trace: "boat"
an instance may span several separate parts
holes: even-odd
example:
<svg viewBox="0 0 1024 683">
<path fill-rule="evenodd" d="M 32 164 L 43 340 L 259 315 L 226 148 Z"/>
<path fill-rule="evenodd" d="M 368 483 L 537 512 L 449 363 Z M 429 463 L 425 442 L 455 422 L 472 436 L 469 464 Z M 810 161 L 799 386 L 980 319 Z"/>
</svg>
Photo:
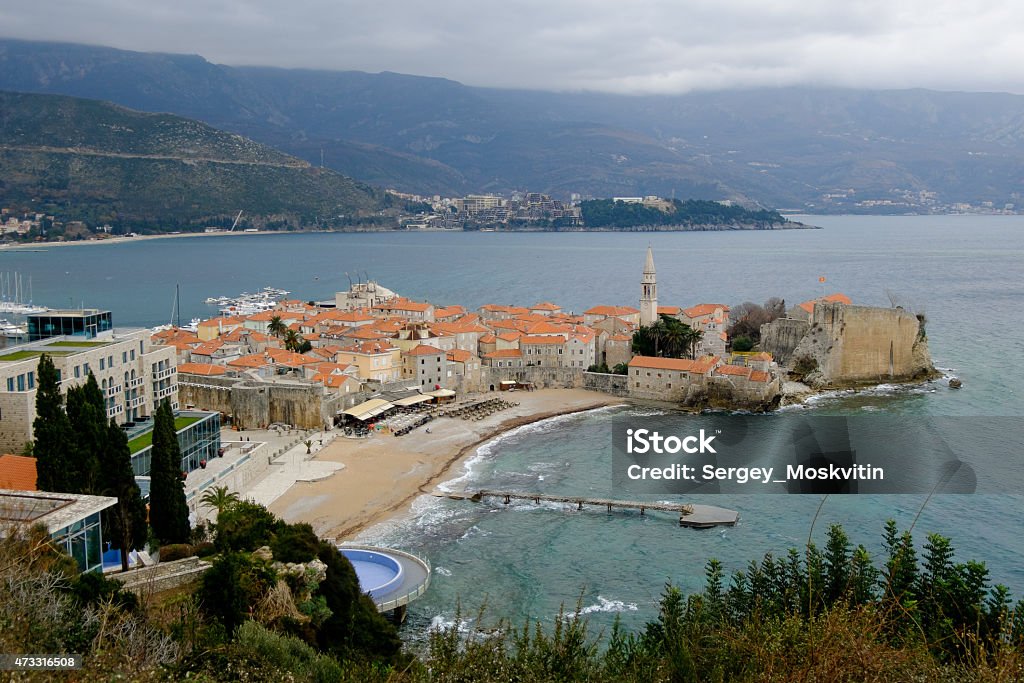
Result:
<svg viewBox="0 0 1024 683">
<path fill-rule="evenodd" d="M 32 281 L 29 277 L 28 302 L 24 302 L 25 289 L 22 276 L 17 273 L 0 273 L 0 313 L 10 313 L 23 315 L 46 312 L 49 308 L 32 304 Z"/>
<path fill-rule="evenodd" d="M 6 319 L 0 319 L 0 336 L 7 337 L 22 337 L 27 335 L 27 326 L 13 323 Z"/>
</svg>

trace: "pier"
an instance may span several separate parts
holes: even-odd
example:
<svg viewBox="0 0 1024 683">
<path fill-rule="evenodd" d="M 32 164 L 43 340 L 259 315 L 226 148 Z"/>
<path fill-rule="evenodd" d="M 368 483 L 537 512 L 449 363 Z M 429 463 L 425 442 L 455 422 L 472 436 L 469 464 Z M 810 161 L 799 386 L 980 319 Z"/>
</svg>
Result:
<svg viewBox="0 0 1024 683">
<path fill-rule="evenodd" d="M 614 509 L 625 509 L 638 510 L 641 516 L 648 510 L 664 511 L 678 514 L 679 525 L 688 528 L 708 528 L 716 526 L 733 526 L 738 522 L 739 512 L 715 506 L 684 503 L 670 503 L 639 501 L 629 501 L 523 492 L 481 490 L 476 492 L 435 492 L 435 496 L 458 500 L 469 500 L 473 502 L 479 502 L 486 498 L 499 498 L 507 505 L 514 501 L 551 502 L 575 505 L 577 510 L 582 510 L 587 506 L 604 506 L 609 513 Z"/>
</svg>

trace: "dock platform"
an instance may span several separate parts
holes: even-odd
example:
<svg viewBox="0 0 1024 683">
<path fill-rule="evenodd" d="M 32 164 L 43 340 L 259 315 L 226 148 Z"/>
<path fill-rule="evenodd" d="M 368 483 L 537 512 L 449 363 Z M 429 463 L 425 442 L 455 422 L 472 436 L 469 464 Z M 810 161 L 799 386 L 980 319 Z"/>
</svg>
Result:
<svg viewBox="0 0 1024 683">
<path fill-rule="evenodd" d="M 505 505 L 510 504 L 514 501 L 551 502 L 575 505 L 578 510 L 582 510 L 587 506 L 604 506 L 609 513 L 615 509 L 625 509 L 638 510 L 642 516 L 648 510 L 663 511 L 677 513 L 680 526 L 690 528 L 708 528 L 716 526 L 734 526 L 739 518 L 739 512 L 715 506 L 685 503 L 668 503 L 648 501 L 631 501 L 510 491 L 481 490 L 474 492 L 436 492 L 432 495 L 457 500 L 469 500 L 473 502 L 479 502 L 486 498 L 500 498 Z"/>
</svg>

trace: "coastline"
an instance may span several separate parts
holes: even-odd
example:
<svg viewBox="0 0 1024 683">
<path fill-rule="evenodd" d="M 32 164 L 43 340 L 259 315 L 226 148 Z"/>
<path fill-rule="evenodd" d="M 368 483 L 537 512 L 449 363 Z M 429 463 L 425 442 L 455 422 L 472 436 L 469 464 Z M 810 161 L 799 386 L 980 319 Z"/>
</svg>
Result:
<svg viewBox="0 0 1024 683">
<path fill-rule="evenodd" d="M 544 389 L 533 392 L 515 392 L 502 397 L 521 405 L 497 413 L 477 423 L 451 418 L 432 422 L 430 436 L 421 429 L 405 437 L 379 435 L 363 440 L 339 438 L 317 454 L 317 458 L 343 464 L 344 468 L 322 481 L 297 483 L 270 505 L 271 511 L 289 522 L 308 522 L 320 536 L 338 540 L 351 540 L 371 527 L 407 513 L 416 497 L 431 494 L 439 484 L 453 477 L 453 471 L 472 457 L 481 445 L 514 429 L 555 417 L 580 413 L 600 408 L 626 404 L 622 399 L 606 394 L 580 389 Z"/>
</svg>

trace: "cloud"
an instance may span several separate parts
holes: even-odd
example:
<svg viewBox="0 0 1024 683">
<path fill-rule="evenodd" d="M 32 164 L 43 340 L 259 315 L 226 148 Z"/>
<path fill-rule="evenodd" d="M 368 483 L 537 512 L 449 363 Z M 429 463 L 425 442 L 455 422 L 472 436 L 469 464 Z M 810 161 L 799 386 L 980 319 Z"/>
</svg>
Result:
<svg viewBox="0 0 1024 683">
<path fill-rule="evenodd" d="M 82 42 L 136 50 L 196 53 L 218 63 L 397 72 L 448 77 L 472 85 L 563 90 L 593 90 L 626 93 L 673 93 L 701 89 L 795 85 L 1024 91 L 1024 4 L 1005 0 L 843 0 L 682 0 L 509 0 L 505 2 L 458 0 L 380 0 L 374 3 L 337 0 L 178 0 L 172 3 L 117 0 L 6 0 L 0 11 L 0 32 L 9 37 Z"/>
</svg>

